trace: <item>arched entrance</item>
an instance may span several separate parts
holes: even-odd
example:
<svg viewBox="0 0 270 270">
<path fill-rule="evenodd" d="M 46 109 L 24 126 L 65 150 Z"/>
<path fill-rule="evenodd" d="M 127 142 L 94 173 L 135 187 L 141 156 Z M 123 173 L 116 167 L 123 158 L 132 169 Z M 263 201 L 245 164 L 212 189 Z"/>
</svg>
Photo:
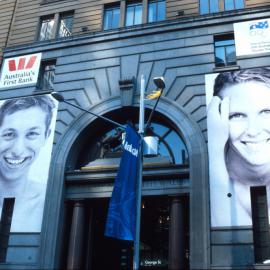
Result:
<svg viewBox="0 0 270 270">
<path fill-rule="evenodd" d="M 122 142 L 123 130 L 105 124 L 97 119 L 94 127 L 92 123 L 79 140 L 85 142 L 78 155 L 75 168 L 66 174 L 67 187 L 66 192 L 66 202 L 71 204 L 68 215 L 72 217 L 67 229 L 70 233 L 66 251 L 67 257 L 65 268 L 70 269 L 113 269 L 117 270 L 132 269 L 133 243 L 104 237 L 104 230 L 110 193 L 113 185 L 114 178 L 110 174 L 116 175 L 122 152 Z M 142 201 L 142 206 L 140 250 L 140 269 L 147 269 L 151 270 L 160 269 L 189 269 L 188 255 L 189 251 L 189 186 L 188 155 L 186 147 L 181 136 L 172 123 L 161 114 L 157 113 L 150 126 L 145 132 L 148 135 L 157 136 L 159 147 L 158 155 L 144 158 Z M 138 112 L 136 108 L 127 108 L 113 111 L 109 117 L 123 124 L 127 122 L 132 123 L 136 126 Z M 88 138 L 83 141 L 83 137 Z"/>
<path fill-rule="evenodd" d="M 189 215 L 187 226 L 180 223 L 173 224 L 180 229 L 188 227 L 186 231 L 189 236 L 187 253 L 184 246 L 184 256 L 189 257 L 190 269 L 209 269 L 209 234 L 208 230 L 207 159 L 206 148 L 203 137 L 198 127 L 181 109 L 165 99 L 161 99 L 158 108 L 159 112 L 154 120 L 157 124 L 162 123 L 171 127 L 180 137 L 185 139 L 185 143 L 189 157 L 189 165 L 185 164 L 161 164 L 157 162 L 145 167 L 144 172 L 144 183 L 143 198 L 153 200 L 154 196 L 168 202 L 174 197 L 175 204 L 168 203 L 171 209 L 180 209 L 188 202 L 188 212 L 183 212 L 183 215 Z M 47 235 L 42 239 L 45 243 L 62 237 L 62 247 L 70 246 L 67 235 L 71 235 L 73 216 L 80 216 L 87 222 L 76 222 L 87 226 L 89 212 L 87 207 L 94 201 L 106 200 L 110 196 L 117 169 L 117 163 L 107 167 L 100 164 L 96 169 L 78 171 L 81 165 L 87 165 L 85 161 L 93 162 L 86 153 L 84 159 L 81 154 L 94 137 L 99 138 L 110 130 L 104 130 L 105 125 L 101 125 L 87 114 L 82 114 L 69 128 L 68 132 L 62 137 L 62 141 L 56 147 L 52 171 L 52 181 L 48 192 L 57 193 L 59 200 L 53 202 L 49 201 L 46 214 L 53 218 L 51 213 L 55 214 L 55 217 L 64 216 L 64 227 L 61 220 L 58 224 L 60 233 L 56 235 L 57 231 L 53 228 L 56 224 L 47 220 L 46 228 L 53 233 Z M 118 121 L 118 116 L 129 115 L 131 114 L 119 114 L 119 103 L 113 99 L 94 109 L 96 113 L 107 112 L 106 116 Z M 50 250 L 46 257 L 48 262 L 48 255 L 58 254 L 59 261 L 63 258 L 67 258 L 69 248 L 64 249 Z M 169 251 L 175 243 L 168 241 L 168 265 L 169 258 L 177 258 L 180 256 L 170 256 Z M 60 194 L 64 189 L 66 208 L 62 207 Z M 66 267 L 66 262 L 57 262 L 57 266 Z M 75 240 L 73 251 L 80 251 Z M 144 263 L 153 264 L 158 262 L 146 259 Z M 57 179 L 65 178 L 65 186 Z M 83 244 L 81 249 L 85 251 L 87 247 Z M 86 216 L 82 215 L 83 211 L 87 212 Z M 66 159 L 65 167 L 61 166 Z M 174 247 L 177 254 L 181 253 Z M 182 212 L 179 210 L 175 210 L 176 213 Z M 177 234 L 174 238 L 179 243 L 177 239 Z M 72 258 L 79 258 L 78 255 Z M 184 205 L 179 203 L 184 201 Z"/>
</svg>

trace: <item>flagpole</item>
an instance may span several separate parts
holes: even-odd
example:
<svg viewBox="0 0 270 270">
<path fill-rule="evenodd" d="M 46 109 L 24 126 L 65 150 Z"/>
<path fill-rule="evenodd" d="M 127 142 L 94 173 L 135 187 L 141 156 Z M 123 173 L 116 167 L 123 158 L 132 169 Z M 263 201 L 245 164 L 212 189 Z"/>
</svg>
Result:
<svg viewBox="0 0 270 270">
<path fill-rule="evenodd" d="M 140 104 L 139 125 L 139 133 L 141 137 L 141 142 L 139 154 L 138 176 L 137 188 L 136 192 L 137 196 L 136 201 L 136 229 L 135 233 L 134 250 L 133 266 L 133 270 L 139 270 L 140 252 L 140 232 L 141 210 L 141 199 L 142 189 L 143 167 L 143 146 L 144 124 L 144 100 L 145 86 L 145 82 L 144 75 L 142 75 L 141 78 L 140 99 Z"/>
</svg>

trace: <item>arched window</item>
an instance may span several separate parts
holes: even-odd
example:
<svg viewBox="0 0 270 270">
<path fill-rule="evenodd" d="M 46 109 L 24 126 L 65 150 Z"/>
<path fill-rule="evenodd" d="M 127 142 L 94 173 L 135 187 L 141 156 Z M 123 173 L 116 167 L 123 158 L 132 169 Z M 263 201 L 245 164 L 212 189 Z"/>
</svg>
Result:
<svg viewBox="0 0 270 270">
<path fill-rule="evenodd" d="M 84 145 L 80 150 L 76 149 L 78 156 L 76 170 L 98 159 L 120 158 L 123 150 L 122 145 L 123 130 L 119 128 L 103 122 L 99 122 L 102 120 L 97 120 L 89 127 L 88 127 L 84 135 L 80 139 L 80 145 Z M 162 158 L 172 164 L 188 164 L 188 153 L 184 142 L 179 133 L 168 120 L 166 120 L 157 113 L 149 127 L 145 132 L 145 136 L 156 136 L 158 139 L 158 154 L 156 157 Z M 124 124 L 128 122 L 137 122 L 137 114 L 132 115 L 124 113 L 119 114 L 118 110 L 118 117 L 108 116 L 112 119 L 117 119 L 120 123 Z M 124 119 L 119 119 L 124 115 L 128 115 L 130 116 L 128 120 Z M 138 127 L 137 123 L 133 125 L 138 131 Z"/>
</svg>

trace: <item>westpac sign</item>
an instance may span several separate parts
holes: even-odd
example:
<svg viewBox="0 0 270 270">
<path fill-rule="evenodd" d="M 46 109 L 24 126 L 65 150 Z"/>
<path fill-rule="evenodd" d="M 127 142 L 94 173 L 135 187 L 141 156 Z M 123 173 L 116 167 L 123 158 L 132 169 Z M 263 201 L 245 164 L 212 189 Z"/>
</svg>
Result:
<svg viewBox="0 0 270 270">
<path fill-rule="evenodd" d="M 42 53 L 34 54 L 4 59 L 1 72 L 0 81 L 0 88 L 16 87 L 18 86 L 30 84 L 34 84 L 37 82 L 40 64 L 41 58 Z"/>
</svg>

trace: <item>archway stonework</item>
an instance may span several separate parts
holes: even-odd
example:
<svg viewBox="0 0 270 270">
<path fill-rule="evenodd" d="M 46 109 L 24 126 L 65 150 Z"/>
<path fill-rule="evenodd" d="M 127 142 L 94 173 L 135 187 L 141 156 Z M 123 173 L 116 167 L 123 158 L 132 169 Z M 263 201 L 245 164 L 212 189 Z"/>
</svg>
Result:
<svg viewBox="0 0 270 270">
<path fill-rule="evenodd" d="M 197 123 L 177 104 L 166 98 L 162 97 L 157 108 L 158 112 L 164 115 L 174 123 L 177 128 L 181 133 L 189 154 L 190 172 L 190 269 L 209 269 L 210 265 L 209 206 L 208 171 L 207 148 L 203 135 Z M 61 242 L 60 233 L 63 228 L 64 193 L 65 185 L 64 181 L 65 167 L 70 152 L 74 143 L 83 130 L 97 118 L 87 113 L 81 113 L 72 122 L 61 136 L 54 148 L 47 191 L 50 196 L 47 196 L 45 206 L 43 228 L 41 236 L 41 252 L 40 267 L 44 269 L 54 269 L 58 268 L 60 259 L 59 248 Z M 106 100 L 92 107 L 90 110 L 96 114 L 101 115 L 115 110 L 121 108 L 121 102 L 119 97 L 115 97 Z M 134 102 L 134 106 L 139 106 L 139 98 L 136 94 Z"/>
</svg>

